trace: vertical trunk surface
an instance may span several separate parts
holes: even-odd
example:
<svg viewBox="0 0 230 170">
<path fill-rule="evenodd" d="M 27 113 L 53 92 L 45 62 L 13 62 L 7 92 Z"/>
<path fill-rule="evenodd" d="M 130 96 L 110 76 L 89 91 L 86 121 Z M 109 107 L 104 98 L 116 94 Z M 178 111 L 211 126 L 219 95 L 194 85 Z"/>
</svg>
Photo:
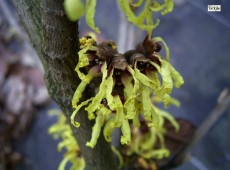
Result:
<svg viewBox="0 0 230 170">
<path fill-rule="evenodd" d="M 71 99 L 76 88 L 79 83 L 79 80 L 74 70 L 78 60 L 77 51 L 78 53 L 78 33 L 77 31 L 78 27 L 77 23 L 69 22 L 63 10 L 63 0 L 12 0 L 17 10 L 21 20 L 41 60 L 45 70 L 45 77 L 48 90 L 50 95 L 57 103 L 61 107 L 69 122 L 69 118 L 72 113 Z M 78 113 L 77 120 L 82 125 L 78 128 L 72 127 L 74 135 L 78 142 L 87 165 L 87 170 L 116 170 L 118 166 L 115 161 L 109 144 L 105 141 L 103 136 L 101 135 L 95 148 L 93 149 L 86 147 L 85 143 L 91 139 L 91 124 L 87 118 L 87 115 L 83 109 Z M 88 98 L 94 93 L 89 88 L 83 98 Z"/>
</svg>

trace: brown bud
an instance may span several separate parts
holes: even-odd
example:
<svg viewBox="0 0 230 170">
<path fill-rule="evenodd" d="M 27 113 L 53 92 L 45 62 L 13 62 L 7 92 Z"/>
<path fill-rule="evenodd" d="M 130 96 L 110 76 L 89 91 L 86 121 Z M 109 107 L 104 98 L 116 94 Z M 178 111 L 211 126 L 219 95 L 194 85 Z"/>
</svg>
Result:
<svg viewBox="0 0 230 170">
<path fill-rule="evenodd" d="M 126 69 L 127 65 L 127 61 L 124 55 L 122 54 L 116 54 L 113 59 L 111 63 L 111 65 L 114 69 L 118 69 L 124 71 Z"/>
<path fill-rule="evenodd" d="M 117 48 L 115 42 L 114 42 L 110 40 L 109 41 L 105 41 L 100 44 L 99 43 L 98 50 L 98 58 L 101 60 L 105 61 L 109 61 L 112 57 L 114 55 L 117 53 L 118 53 Z"/>
<path fill-rule="evenodd" d="M 146 55 L 150 55 L 154 53 L 155 52 L 159 52 L 161 49 L 161 45 L 158 43 L 153 41 L 149 35 L 147 35 L 142 43 L 140 43 L 136 46 L 136 50 L 141 53 Z"/>
</svg>

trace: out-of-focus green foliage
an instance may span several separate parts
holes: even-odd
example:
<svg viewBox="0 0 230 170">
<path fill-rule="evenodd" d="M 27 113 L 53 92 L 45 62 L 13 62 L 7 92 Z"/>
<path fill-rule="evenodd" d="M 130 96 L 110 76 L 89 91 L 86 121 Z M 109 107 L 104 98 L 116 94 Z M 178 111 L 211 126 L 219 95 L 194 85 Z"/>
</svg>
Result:
<svg viewBox="0 0 230 170">
<path fill-rule="evenodd" d="M 86 21 L 86 22 L 91 29 L 98 33 L 100 32 L 99 28 L 95 26 L 94 18 L 95 16 L 96 6 L 97 0 L 86 0 L 86 1 L 85 5 L 82 1 L 83 0 L 65 0 L 64 3 L 64 8 L 66 12 L 68 18 L 72 21 L 76 21 L 80 19 L 81 17 L 85 15 Z"/>
<path fill-rule="evenodd" d="M 85 9 L 84 5 L 81 0 L 65 0 L 64 3 L 64 8 L 68 17 L 71 21 L 75 21 L 79 20 L 83 15 L 84 17 L 85 11 Z"/>
<path fill-rule="evenodd" d="M 139 0 L 136 2 L 133 0 L 118 0 L 118 3 L 121 9 L 126 16 L 128 21 L 132 23 L 142 30 L 146 30 L 151 37 L 152 33 L 152 30 L 158 26 L 160 22 L 159 18 L 158 20 L 153 18 L 154 13 L 160 12 L 163 15 L 167 14 L 173 10 L 174 4 L 173 0 L 164 0 L 164 3 L 161 3 L 156 0 Z M 65 0 L 64 3 L 65 10 L 68 17 L 71 21 L 76 21 L 82 17 L 85 13 L 86 22 L 91 29 L 98 33 L 100 32 L 99 28 L 95 26 L 94 17 L 95 17 L 96 7 L 96 0 L 85 0 L 85 6 L 82 2 L 82 0 Z"/>
</svg>

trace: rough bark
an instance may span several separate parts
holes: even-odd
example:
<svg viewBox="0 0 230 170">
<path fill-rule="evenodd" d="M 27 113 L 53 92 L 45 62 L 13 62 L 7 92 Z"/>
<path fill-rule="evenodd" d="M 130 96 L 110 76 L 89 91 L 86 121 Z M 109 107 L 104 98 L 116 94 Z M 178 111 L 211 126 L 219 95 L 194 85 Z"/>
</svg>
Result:
<svg viewBox="0 0 230 170">
<path fill-rule="evenodd" d="M 72 112 L 71 99 L 79 81 L 74 69 L 77 63 L 78 58 L 77 54 L 78 48 L 78 35 L 77 31 L 78 27 L 77 23 L 69 22 L 63 10 L 63 0 L 56 1 L 52 0 L 12 0 L 17 10 L 21 20 L 41 60 L 45 70 L 45 77 L 48 90 L 50 95 L 57 103 L 64 112 L 68 120 Z M 114 157 L 109 144 L 105 141 L 103 136 L 101 135 L 95 148 L 93 149 L 86 147 L 85 143 L 91 139 L 91 124 L 87 118 L 85 111 L 81 110 L 77 116 L 77 120 L 82 125 L 78 128 L 72 127 L 74 135 L 78 142 L 87 165 L 87 169 L 92 170 L 116 170 L 118 166 L 114 160 Z M 87 98 L 92 95 L 92 90 L 88 89 L 84 97 Z"/>
</svg>

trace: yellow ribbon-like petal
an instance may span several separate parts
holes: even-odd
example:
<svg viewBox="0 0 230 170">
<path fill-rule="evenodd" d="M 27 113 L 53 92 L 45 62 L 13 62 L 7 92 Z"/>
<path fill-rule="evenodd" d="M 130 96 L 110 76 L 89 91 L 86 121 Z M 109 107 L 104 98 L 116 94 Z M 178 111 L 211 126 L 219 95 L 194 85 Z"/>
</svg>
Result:
<svg viewBox="0 0 230 170">
<path fill-rule="evenodd" d="M 135 99 L 136 98 L 132 97 L 134 89 L 134 87 L 132 83 L 133 79 L 132 77 L 125 73 L 121 76 L 121 80 L 124 86 L 124 96 L 126 101 L 124 105 L 124 108 L 126 112 L 125 118 L 129 119 L 133 119 L 134 118 L 136 114 L 135 103 Z"/>
<path fill-rule="evenodd" d="M 175 87 L 180 88 L 180 86 L 184 84 L 184 82 L 183 78 L 177 70 L 176 72 L 176 70 L 170 63 L 168 64 L 170 72 L 174 82 L 175 86 Z"/>
<path fill-rule="evenodd" d="M 112 138 L 111 137 L 113 132 L 115 128 L 113 125 L 115 123 L 113 123 L 115 119 L 115 117 L 111 118 L 107 123 L 106 121 L 103 131 L 104 136 L 107 142 L 111 142 Z"/>
<path fill-rule="evenodd" d="M 122 146 L 124 144 L 129 144 L 131 140 L 131 134 L 130 127 L 129 123 L 127 119 L 123 119 L 121 127 L 122 136 L 121 137 L 121 142 Z"/>
<path fill-rule="evenodd" d="M 79 127 L 81 125 L 77 122 L 75 122 L 75 117 L 78 112 L 80 109 L 81 108 L 86 105 L 91 101 L 94 99 L 92 98 L 89 99 L 83 102 L 79 105 L 77 106 L 75 110 L 72 114 L 70 118 L 71 122 L 75 127 Z"/>
<path fill-rule="evenodd" d="M 105 98 L 106 93 L 105 92 L 106 85 L 107 71 L 107 66 L 106 62 L 102 65 L 101 70 L 102 74 L 103 78 L 102 76 L 102 81 L 100 85 L 99 90 L 95 97 L 93 99 L 90 105 L 86 108 L 85 109 L 88 113 L 88 114 L 92 115 L 98 108 L 99 110 L 99 106 L 101 105 L 99 105 L 103 98 Z M 92 119 L 91 117 L 90 119 Z"/>
<path fill-rule="evenodd" d="M 100 32 L 99 28 L 95 26 L 94 19 L 96 8 L 96 6 L 97 0 L 86 0 L 86 22 L 91 29 L 92 29 L 98 33 L 100 33 Z"/>
<path fill-rule="evenodd" d="M 114 104 L 116 105 L 115 109 L 116 113 L 114 122 L 113 122 L 112 126 L 116 127 L 120 127 L 122 124 L 124 118 L 124 114 L 123 105 L 121 101 L 119 96 L 117 95 L 115 96 L 114 97 Z"/>
<path fill-rule="evenodd" d="M 93 146 L 95 146 L 100 135 L 101 129 L 104 123 L 104 116 L 100 111 L 99 109 L 97 112 L 97 115 L 95 123 L 93 127 L 92 134 L 92 136 L 90 142 L 88 142 L 87 141 L 86 146 L 93 148 L 95 147 Z"/>
</svg>

